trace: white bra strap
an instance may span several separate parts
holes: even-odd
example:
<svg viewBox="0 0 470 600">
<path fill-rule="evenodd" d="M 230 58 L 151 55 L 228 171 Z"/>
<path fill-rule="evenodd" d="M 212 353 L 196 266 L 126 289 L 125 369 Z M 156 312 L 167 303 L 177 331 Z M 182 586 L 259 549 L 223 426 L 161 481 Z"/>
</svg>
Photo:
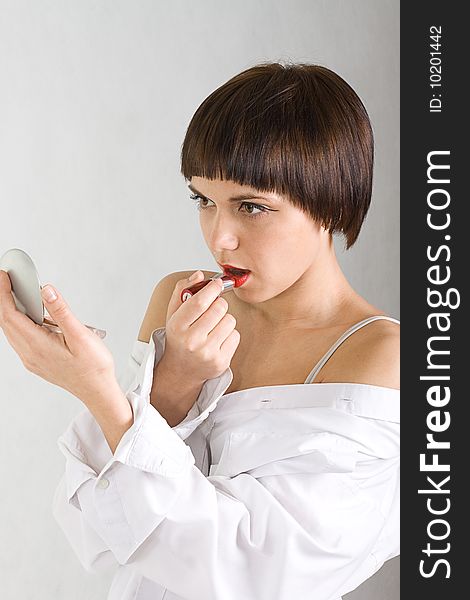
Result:
<svg viewBox="0 0 470 600">
<path fill-rule="evenodd" d="M 394 318 L 382 315 L 377 315 L 365 319 L 354 325 L 342 334 L 340 338 L 335 342 L 314 367 L 305 380 L 305 384 L 311 383 L 327 361 L 340 345 L 351 335 L 356 331 L 367 324 L 376 320 L 383 319 L 389 320 L 398 324 L 401 322 Z"/>
</svg>

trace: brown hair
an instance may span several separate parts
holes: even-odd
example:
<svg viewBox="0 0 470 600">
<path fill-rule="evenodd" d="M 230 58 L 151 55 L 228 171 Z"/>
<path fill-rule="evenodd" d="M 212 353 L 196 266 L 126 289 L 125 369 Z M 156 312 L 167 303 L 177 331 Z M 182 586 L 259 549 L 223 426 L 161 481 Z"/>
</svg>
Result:
<svg viewBox="0 0 470 600">
<path fill-rule="evenodd" d="M 332 233 L 341 231 L 346 239 L 346 249 L 350 248 L 356 240 L 369 207 L 371 198 L 374 154 L 373 133 L 366 109 L 355 91 L 337 74 L 325 67 L 311 64 L 295 64 L 263 63 L 248 69 L 233 77 L 207 97 L 199 107 L 190 122 L 183 142 L 181 156 L 181 172 L 187 181 L 196 176 L 212 179 L 230 180 L 263 191 L 281 194 Z"/>
</svg>

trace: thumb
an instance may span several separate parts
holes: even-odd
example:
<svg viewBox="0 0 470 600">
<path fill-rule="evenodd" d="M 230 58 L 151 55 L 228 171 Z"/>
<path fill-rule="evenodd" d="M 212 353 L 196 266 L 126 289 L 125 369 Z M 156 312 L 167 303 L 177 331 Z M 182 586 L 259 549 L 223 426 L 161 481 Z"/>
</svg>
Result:
<svg viewBox="0 0 470 600">
<path fill-rule="evenodd" d="M 62 296 L 52 285 L 49 284 L 41 288 L 41 295 L 45 306 L 49 314 L 53 320 L 60 328 L 66 338 L 72 336 L 82 333 L 83 326 L 77 318 L 73 314 Z"/>
</svg>

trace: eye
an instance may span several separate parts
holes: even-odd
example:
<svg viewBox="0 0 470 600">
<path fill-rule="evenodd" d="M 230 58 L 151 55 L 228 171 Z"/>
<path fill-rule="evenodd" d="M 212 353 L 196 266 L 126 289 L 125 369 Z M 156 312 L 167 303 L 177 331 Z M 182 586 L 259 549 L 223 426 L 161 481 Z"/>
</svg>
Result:
<svg viewBox="0 0 470 600">
<path fill-rule="evenodd" d="M 249 218 L 253 218 L 260 217 L 267 214 L 269 212 L 278 212 L 275 210 L 252 202 L 242 201 L 239 206 L 238 211 L 244 215 Z M 211 207 L 211 205 L 207 203 L 212 202 L 212 200 L 198 194 L 190 194 L 190 199 L 196 203 L 196 207 L 199 211 L 204 210 Z"/>
<path fill-rule="evenodd" d="M 191 200 L 195 201 L 196 205 L 196 208 L 199 210 L 206 208 L 207 208 L 207 204 L 204 203 L 209 201 L 210 200 L 197 194 L 191 194 L 190 197 Z"/>
<path fill-rule="evenodd" d="M 247 202 L 243 202 L 240 207 L 240 209 L 243 207 L 247 208 L 246 213 L 251 216 L 256 216 L 263 213 L 268 211 L 269 209 L 260 205 L 253 203 Z M 254 212 L 253 209 L 257 211 L 259 212 Z M 247 209 L 250 208 L 250 210 Z"/>
</svg>

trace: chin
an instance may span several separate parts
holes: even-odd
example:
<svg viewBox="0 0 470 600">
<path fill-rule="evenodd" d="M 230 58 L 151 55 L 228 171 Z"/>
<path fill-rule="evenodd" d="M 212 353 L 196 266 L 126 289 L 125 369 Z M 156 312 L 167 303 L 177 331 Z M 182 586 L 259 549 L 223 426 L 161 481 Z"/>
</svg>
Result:
<svg viewBox="0 0 470 600">
<path fill-rule="evenodd" d="M 275 296 L 271 294 L 262 293 L 258 293 L 252 290 L 247 289 L 243 289 L 243 286 L 237 288 L 233 288 L 232 292 L 242 301 L 247 304 L 255 304 L 265 302 L 269 300 Z"/>
</svg>

